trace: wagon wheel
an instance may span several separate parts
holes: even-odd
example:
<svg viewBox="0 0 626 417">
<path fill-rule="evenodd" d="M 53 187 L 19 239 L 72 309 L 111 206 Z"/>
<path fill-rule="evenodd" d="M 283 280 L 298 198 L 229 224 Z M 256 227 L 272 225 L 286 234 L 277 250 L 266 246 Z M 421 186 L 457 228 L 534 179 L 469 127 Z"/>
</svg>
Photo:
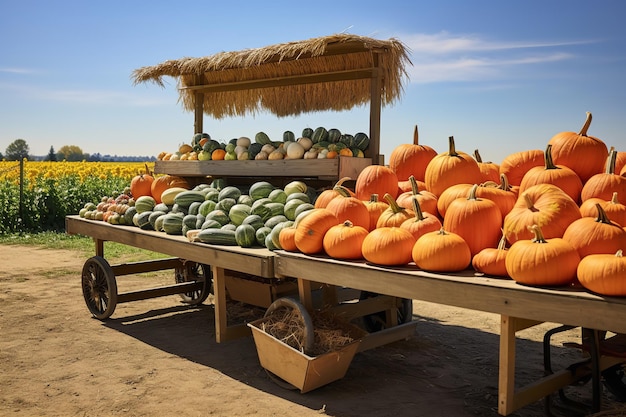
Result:
<svg viewBox="0 0 626 417">
<path fill-rule="evenodd" d="M 626 402 L 626 378 L 625 363 L 619 363 L 602 371 L 601 374 L 602 380 L 604 385 L 611 394 L 620 402 Z M 591 337 L 591 330 L 586 328 L 582 328 L 582 336 L 583 340 Z M 604 330 L 597 333 L 600 340 L 605 339 L 608 334 Z"/>
<path fill-rule="evenodd" d="M 117 301 L 117 286 L 114 272 L 108 262 L 102 256 L 94 256 L 86 261 L 83 267 L 82 274 L 82 290 L 85 301 L 89 310 L 95 318 L 102 320 L 109 318 L 113 313 L 116 307 Z"/>
<path fill-rule="evenodd" d="M 268 317 L 276 311 L 280 309 L 292 309 L 298 312 L 302 320 L 304 328 L 304 338 L 303 336 L 304 353 L 307 354 L 312 351 L 314 342 L 314 330 L 312 318 L 302 304 L 290 298 L 284 297 L 276 300 L 269 306 L 264 315 L 264 317 Z M 298 388 L 266 369 L 265 370 L 266 373 L 271 380 L 280 387 L 284 389 L 297 390 Z"/>
<path fill-rule="evenodd" d="M 371 333 L 387 328 L 386 317 L 386 312 L 384 311 L 379 312 L 363 316 L 363 323 L 367 331 Z M 398 300 L 397 314 L 398 318 L 398 324 L 404 324 L 412 321 L 413 309 L 412 300 L 403 298 Z M 364 300 L 370 298 L 378 296 L 380 294 L 363 291 L 360 295 L 360 300 Z"/>
<path fill-rule="evenodd" d="M 195 305 L 200 304 L 206 300 L 213 290 L 212 281 L 212 274 L 210 266 L 207 265 L 185 260 L 180 267 L 175 267 L 175 277 L 176 283 L 181 283 L 193 281 L 203 282 L 202 289 L 180 294 L 183 302 L 188 304 Z"/>
</svg>

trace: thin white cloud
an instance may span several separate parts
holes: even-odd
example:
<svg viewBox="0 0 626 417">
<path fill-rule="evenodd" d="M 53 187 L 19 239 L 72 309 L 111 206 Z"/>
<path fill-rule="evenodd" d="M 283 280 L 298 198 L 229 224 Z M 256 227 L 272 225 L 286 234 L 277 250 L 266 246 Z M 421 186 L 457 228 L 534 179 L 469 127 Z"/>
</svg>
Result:
<svg viewBox="0 0 626 417">
<path fill-rule="evenodd" d="M 28 68 L 8 67 L 0 67 L 0 73 L 19 74 L 34 74 L 38 72 L 37 70 L 32 69 Z"/>
<path fill-rule="evenodd" d="M 408 48 L 413 65 L 407 68 L 411 83 L 425 83 L 493 80 L 516 77 L 522 69 L 527 71 L 544 64 L 569 60 L 575 58 L 574 54 L 561 50 L 566 47 L 596 42 L 591 40 L 564 42 L 507 42 L 487 40 L 475 35 L 454 35 L 447 32 L 442 32 L 435 34 L 412 34 L 400 38 Z"/>
</svg>

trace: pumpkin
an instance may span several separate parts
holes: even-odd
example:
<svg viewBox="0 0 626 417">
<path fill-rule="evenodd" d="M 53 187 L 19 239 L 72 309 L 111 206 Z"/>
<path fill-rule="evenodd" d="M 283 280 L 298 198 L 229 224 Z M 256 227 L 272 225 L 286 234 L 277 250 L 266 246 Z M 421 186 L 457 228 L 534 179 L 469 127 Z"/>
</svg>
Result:
<svg viewBox="0 0 626 417">
<path fill-rule="evenodd" d="M 166 190 L 174 187 L 187 189 L 188 191 L 191 187 L 187 180 L 182 177 L 174 175 L 166 174 L 155 178 L 151 185 L 151 194 L 158 204 L 161 202 L 161 197 L 162 193 Z"/>
<path fill-rule="evenodd" d="M 596 174 L 602 172 L 608 152 L 606 144 L 601 140 L 595 137 L 586 135 L 592 120 L 592 114 L 587 111 L 585 122 L 579 133 L 571 132 L 562 132 L 557 134 L 550 139 L 548 144 L 552 145 L 552 156 L 555 164 L 567 166 L 577 173 L 583 183 Z"/>
<path fill-rule="evenodd" d="M 531 186 L 543 183 L 553 184 L 559 187 L 575 201 L 579 203 L 583 185 L 581 180 L 576 172 L 566 166 L 558 165 L 554 164 L 552 156 L 552 145 L 547 145 L 545 153 L 545 166 L 539 166 L 531 168 L 524 176 L 519 187 L 519 192 L 522 193 Z"/>
<path fill-rule="evenodd" d="M 412 259 L 411 253 L 416 240 L 409 231 L 398 227 L 381 227 L 370 231 L 363 241 L 361 249 L 363 257 L 369 262 L 375 264 L 389 266 L 401 266 L 410 263 Z"/>
<path fill-rule="evenodd" d="M 580 259 L 578 252 L 569 242 L 562 238 L 547 239 L 543 236 L 541 227 L 532 224 L 529 228 L 535 237 L 531 240 L 519 240 L 512 244 L 508 251 L 505 262 L 508 275 L 518 283 L 534 286 L 562 286 L 574 282 L 576 278 L 576 272 Z"/>
<path fill-rule="evenodd" d="M 370 225 L 370 215 L 364 201 L 363 201 L 352 195 L 349 190 L 342 186 L 336 186 L 335 189 L 341 196 L 331 200 L 326 207 L 326 209 L 332 212 L 341 223 L 349 219 L 354 225 L 369 229 Z"/>
<path fill-rule="evenodd" d="M 481 199 L 476 197 L 476 192 L 478 185 L 474 184 L 466 198 L 459 198 L 451 202 L 446 212 L 443 222 L 444 229 L 450 232 L 455 233 L 462 237 L 467 242 L 472 257 L 485 248 L 496 246 L 501 235 L 502 221 L 502 216 L 499 208 L 493 201 L 486 199 Z"/>
<path fill-rule="evenodd" d="M 623 256 L 623 252 L 620 248 L 615 254 L 596 254 L 590 255 L 581 260 L 578 266 L 577 271 L 578 280 L 586 289 L 602 295 L 611 296 L 626 296 L 626 265 L 626 257 Z"/>
<path fill-rule="evenodd" d="M 279 230 L 278 234 L 279 243 L 280 247 L 284 250 L 294 252 L 298 251 L 297 245 L 295 243 L 295 238 L 296 230 L 295 225 L 290 225 L 292 226 L 283 227 Z"/>
<path fill-rule="evenodd" d="M 582 190 L 581 195 L 581 199 L 583 202 L 594 197 L 607 200 L 611 199 L 614 192 L 616 192 L 620 195 L 626 195 L 626 177 L 619 175 L 615 173 L 615 166 L 617 154 L 616 150 L 612 150 L 606 160 L 606 164 L 604 172 L 598 173 L 589 178 Z"/>
<path fill-rule="evenodd" d="M 473 185 L 468 183 L 459 183 L 461 184 L 456 184 L 449 187 L 441 193 L 437 199 L 437 212 L 441 218 L 445 218 L 445 215 L 450 203 L 458 198 L 466 198 Z"/>
<path fill-rule="evenodd" d="M 420 190 L 418 182 L 414 176 L 410 176 L 408 181 L 411 185 L 411 191 L 404 192 L 397 196 L 396 201 L 399 206 L 409 209 L 413 208 L 412 200 L 417 200 L 419 203 L 423 211 L 436 215 L 439 214 L 437 207 L 438 198 L 431 192 L 424 190 Z"/>
<path fill-rule="evenodd" d="M 323 241 L 323 248 L 326 254 L 331 257 L 337 259 L 363 259 L 362 248 L 363 242 L 368 233 L 366 228 L 352 224 L 348 219 L 342 223 L 334 226 L 329 229 L 324 236 Z"/>
<path fill-rule="evenodd" d="M 418 180 L 423 181 L 426 168 L 428 164 L 438 153 L 432 147 L 425 145 L 420 145 L 417 124 L 414 130 L 413 140 L 413 144 L 402 144 L 393 149 L 390 155 L 389 166 L 396 174 L 399 181 L 407 181 L 411 175 Z"/>
<path fill-rule="evenodd" d="M 365 202 L 366 207 L 368 211 L 370 218 L 370 223 L 368 229 L 370 231 L 376 228 L 377 223 L 380 216 L 389 206 L 385 201 L 380 201 L 377 194 L 372 194 L 369 201 Z"/>
<path fill-rule="evenodd" d="M 294 225 L 296 229 L 294 238 L 296 246 L 301 253 L 308 254 L 316 254 L 322 252 L 323 248 L 323 239 L 326 232 L 333 226 L 339 223 L 337 217 L 331 212 L 325 208 L 314 209 L 306 212 L 305 216 L 297 218 Z"/>
<path fill-rule="evenodd" d="M 553 184 L 538 184 L 529 188 L 519 196 L 513 208 L 504 218 L 503 223 L 504 232 L 509 243 L 513 243 L 521 239 L 532 239 L 533 233 L 527 228 L 536 224 L 542 229 L 543 236 L 550 238 L 562 237 L 568 226 L 574 221 L 582 217 L 578 206 L 575 201 L 562 190 Z"/>
<path fill-rule="evenodd" d="M 502 236 L 496 248 L 489 247 L 483 249 L 472 258 L 472 267 L 478 272 L 488 275 L 504 277 L 508 277 L 508 273 L 506 269 L 506 256 L 508 252 L 506 246 L 506 238 L 503 233 Z"/>
<path fill-rule="evenodd" d="M 618 151 L 616 154 L 616 159 L 614 171 L 621 174 L 622 176 L 626 171 L 626 151 Z M 616 149 L 612 146 L 609 151 L 610 152 Z"/>
<path fill-rule="evenodd" d="M 314 204 L 316 208 L 325 208 L 331 200 L 335 198 L 340 196 L 340 193 L 334 188 L 338 186 L 342 186 L 346 182 L 352 179 L 349 177 L 343 177 L 335 183 L 333 187 L 329 189 L 324 190 L 320 193 L 316 199 Z M 352 195 L 355 195 L 354 192 L 350 191 Z M 344 188 L 349 189 L 345 185 Z"/>
<path fill-rule="evenodd" d="M 499 184 L 494 182 L 486 182 L 480 185 L 476 192 L 477 197 L 491 200 L 499 207 L 503 217 L 507 215 L 514 206 L 518 197 L 518 191 L 509 185 L 505 174 L 500 174 L 500 178 L 501 182 Z"/>
<path fill-rule="evenodd" d="M 455 184 L 464 183 L 469 183 L 473 184 L 482 182 L 482 175 L 475 159 L 469 154 L 456 150 L 454 139 L 451 135 L 449 138 L 449 150 L 439 154 L 432 159 L 426 168 L 424 181 L 425 181 L 427 190 L 439 197 L 445 189 Z"/>
<path fill-rule="evenodd" d="M 393 227 L 391 226 L 399 227 L 405 220 L 414 216 L 413 211 L 399 206 L 396 201 L 389 193 L 384 195 L 385 202 L 386 200 L 388 204 L 388 208 L 383 211 L 380 215 L 378 219 L 376 224 L 376 228 L 385 227 Z"/>
<path fill-rule="evenodd" d="M 365 201 L 369 200 L 370 196 L 374 194 L 382 195 L 389 194 L 394 198 L 398 195 L 398 180 L 395 172 L 388 167 L 381 165 L 368 165 L 357 176 L 355 187 L 355 194 L 358 199 Z"/>
<path fill-rule="evenodd" d="M 544 151 L 538 150 L 526 150 L 510 154 L 503 159 L 500 164 L 500 173 L 506 175 L 507 178 L 510 185 L 515 186 L 519 186 L 524 176 L 531 168 L 544 165 L 545 163 Z"/>
<path fill-rule="evenodd" d="M 471 259 L 470 248 L 462 237 L 454 233 L 448 232 L 442 227 L 440 230 L 426 233 L 421 236 L 415 243 L 411 252 L 413 260 L 418 268 L 428 271 L 439 272 L 454 272 L 464 270 L 470 265 Z"/>
<path fill-rule="evenodd" d="M 415 216 L 416 217 L 407 219 L 399 226 L 405 229 L 412 233 L 412 234 L 416 240 L 424 234 L 428 232 L 440 230 L 443 225 L 437 216 L 427 212 L 422 212 L 419 201 L 413 198 L 412 203 Z"/>
<path fill-rule="evenodd" d="M 607 201 L 597 198 L 591 198 L 582 203 L 580 207 L 581 215 L 584 217 L 596 217 L 598 213 L 596 206 L 596 204 L 600 204 L 609 219 L 625 228 L 626 226 L 626 205 L 620 203 L 618 199 L 618 193 L 614 192 L 611 200 Z"/>
<path fill-rule="evenodd" d="M 130 192 L 133 198 L 136 199 L 142 196 L 151 196 L 152 194 L 151 189 L 154 178 L 150 172 L 148 167 L 146 163 L 145 168 L 145 172 L 139 174 L 135 176 L 131 179 L 130 188 Z"/>
<path fill-rule="evenodd" d="M 483 176 L 483 181 L 492 181 L 497 182 L 500 178 L 500 169 L 499 165 L 493 162 L 485 162 L 483 161 L 478 149 L 474 150 L 474 157 L 476 160 L 481 173 Z"/>
<path fill-rule="evenodd" d="M 579 254 L 581 259 L 590 254 L 607 253 L 614 253 L 618 250 L 626 247 L 626 231 L 618 224 L 610 220 L 600 204 L 596 203 L 597 214 L 597 218 L 587 217 L 583 217 L 571 223 L 565 231 L 562 237 L 575 247 Z"/>
</svg>

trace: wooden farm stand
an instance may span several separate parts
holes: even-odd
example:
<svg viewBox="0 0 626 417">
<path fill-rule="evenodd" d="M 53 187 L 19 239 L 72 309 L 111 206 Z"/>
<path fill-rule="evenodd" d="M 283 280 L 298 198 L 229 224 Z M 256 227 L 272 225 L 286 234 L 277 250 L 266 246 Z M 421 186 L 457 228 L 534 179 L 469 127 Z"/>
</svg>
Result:
<svg viewBox="0 0 626 417">
<path fill-rule="evenodd" d="M 413 313 L 406 304 L 415 299 L 494 313 L 501 316 L 499 389 L 498 412 L 507 415 L 564 387 L 582 375 L 566 370 L 555 372 L 526 387 L 515 386 L 515 344 L 517 332 L 545 321 L 626 334 L 626 300 L 594 295 L 579 289 L 543 289 L 521 286 L 512 281 L 475 276 L 471 271 L 453 275 L 427 273 L 410 267 L 393 269 L 286 252 L 192 243 L 184 237 L 82 219 L 77 216 L 67 216 L 67 232 L 94 237 L 97 255 L 87 261 L 84 269 L 96 275 L 103 286 L 115 290 L 111 305 L 86 300 L 94 316 L 103 319 L 109 316 L 117 303 L 179 293 L 190 304 L 202 302 L 210 291 L 214 291 L 216 338 L 219 342 L 251 333 L 244 324 L 229 326 L 226 315 L 227 283 L 230 275 L 246 274 L 265 279 L 264 291 L 244 291 L 248 283 L 243 279 L 244 295 L 257 294 L 245 301 L 263 306 L 284 294 L 278 288 L 280 283 L 291 282 L 293 292 L 307 309 L 317 308 L 313 289 L 322 287 L 323 302 L 348 317 L 377 317 L 382 321 L 381 330 L 364 337 L 358 348 L 362 351 L 413 335 L 415 323 L 403 323 Z M 205 113 L 216 118 L 253 113 L 261 109 L 282 116 L 321 110 L 345 110 L 357 105 L 370 104 L 369 147 L 364 158 L 343 158 L 332 160 L 232 161 L 157 161 L 154 172 L 183 176 L 196 183 L 222 177 L 235 184 L 250 183 L 260 177 L 278 185 L 297 178 L 318 185 L 329 185 L 346 175 L 353 178 L 367 165 L 384 163 L 379 147 L 381 106 L 393 102 L 399 95 L 407 57 L 403 46 L 395 40 L 383 41 L 351 35 L 336 35 L 310 40 L 200 58 L 185 58 L 135 70 L 135 83 L 152 82 L 161 85 L 165 76 L 177 78 L 181 101 L 185 109 L 194 112 L 194 133 L 203 132 L 203 117 Z M 170 286 L 117 295 L 116 276 L 166 268 L 175 269 L 176 283 Z M 109 266 L 104 257 L 104 241 L 112 241 L 165 254 L 174 258 L 137 264 Z M 593 372 L 596 381 L 599 371 L 624 361 L 596 350 Z M 340 291 L 347 288 L 366 294 L 355 303 L 341 303 Z M 250 289 L 259 283 L 249 280 Z M 87 288 L 98 293 L 103 288 Z"/>
</svg>

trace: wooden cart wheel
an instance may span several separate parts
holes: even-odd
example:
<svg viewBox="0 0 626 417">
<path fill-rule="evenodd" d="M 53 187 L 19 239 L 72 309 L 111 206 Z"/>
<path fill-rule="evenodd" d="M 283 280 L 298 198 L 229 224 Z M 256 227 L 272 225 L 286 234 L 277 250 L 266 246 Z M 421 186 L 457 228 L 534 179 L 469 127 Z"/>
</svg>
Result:
<svg viewBox="0 0 626 417">
<path fill-rule="evenodd" d="M 367 331 L 371 333 L 379 331 L 387 328 L 386 315 L 385 311 L 374 313 L 369 315 L 363 316 L 363 323 Z M 397 314 L 398 318 L 398 324 L 404 324 L 412 321 L 413 309 L 413 304 L 411 299 L 402 298 L 397 300 L 398 302 Z M 361 300 L 378 296 L 379 294 L 370 292 L 362 291 L 360 295 Z"/>
<path fill-rule="evenodd" d="M 212 278 L 212 274 L 210 266 L 190 261 L 184 260 L 181 266 L 175 269 L 175 277 L 176 283 L 181 283 L 193 281 L 198 281 L 203 283 L 202 289 L 190 292 L 180 294 L 183 302 L 188 304 L 195 305 L 200 304 L 206 300 L 209 295 L 213 292 Z"/>
<path fill-rule="evenodd" d="M 82 274 L 82 288 L 84 299 L 89 310 L 95 318 L 102 320 L 109 318 L 113 313 L 116 307 L 117 301 L 117 286 L 114 272 L 108 262 L 102 256 L 94 256 L 86 261 L 83 267 Z"/>
</svg>

